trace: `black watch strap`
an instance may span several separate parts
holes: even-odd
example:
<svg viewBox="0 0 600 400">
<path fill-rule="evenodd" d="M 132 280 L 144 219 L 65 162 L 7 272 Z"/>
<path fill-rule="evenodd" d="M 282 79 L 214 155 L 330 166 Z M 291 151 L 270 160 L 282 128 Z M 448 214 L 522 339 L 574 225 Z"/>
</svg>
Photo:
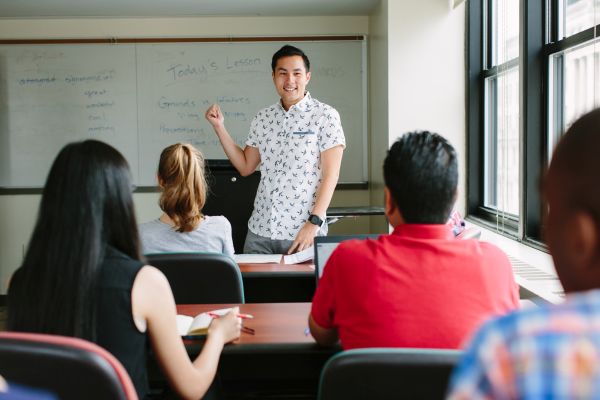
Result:
<svg viewBox="0 0 600 400">
<path fill-rule="evenodd" d="M 308 221 L 313 224 L 319 226 L 319 227 L 322 226 L 324 221 L 317 215 L 313 214 L 312 214 L 308 217 Z"/>
</svg>

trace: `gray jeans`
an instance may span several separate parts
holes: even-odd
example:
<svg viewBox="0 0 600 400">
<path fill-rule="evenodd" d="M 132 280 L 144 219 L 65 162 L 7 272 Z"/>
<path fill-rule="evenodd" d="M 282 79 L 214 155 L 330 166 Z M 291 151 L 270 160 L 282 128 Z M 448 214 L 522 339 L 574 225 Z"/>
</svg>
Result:
<svg viewBox="0 0 600 400">
<path fill-rule="evenodd" d="M 279 240 L 261 236 L 254 233 L 248 229 L 247 235 L 245 240 L 243 252 L 246 254 L 285 254 L 294 241 L 292 240 Z M 326 223 L 318 230 L 317 236 L 326 236 L 328 228 Z"/>
</svg>

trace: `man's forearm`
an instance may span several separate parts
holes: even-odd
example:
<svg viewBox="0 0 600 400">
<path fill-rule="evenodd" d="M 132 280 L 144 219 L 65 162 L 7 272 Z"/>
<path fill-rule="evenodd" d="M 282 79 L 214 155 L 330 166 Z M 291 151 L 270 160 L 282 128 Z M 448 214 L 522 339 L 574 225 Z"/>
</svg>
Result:
<svg viewBox="0 0 600 400">
<path fill-rule="evenodd" d="M 327 150 L 321 154 L 322 178 L 321 183 L 317 191 L 315 203 L 311 213 L 324 217 L 332 199 L 339 177 L 343 149 L 340 145 L 335 147 Z"/>
<path fill-rule="evenodd" d="M 338 333 L 336 329 L 326 329 L 321 327 L 316 323 L 311 315 L 309 315 L 309 329 L 311 334 L 317 343 L 324 346 L 329 346 L 335 344 L 339 340 Z"/>
<path fill-rule="evenodd" d="M 311 213 L 319 216 L 324 217 L 328 208 L 334 193 L 338 180 L 337 174 L 334 176 L 329 176 L 323 177 L 319 188 L 316 195 L 315 204 L 313 208 Z"/>
</svg>

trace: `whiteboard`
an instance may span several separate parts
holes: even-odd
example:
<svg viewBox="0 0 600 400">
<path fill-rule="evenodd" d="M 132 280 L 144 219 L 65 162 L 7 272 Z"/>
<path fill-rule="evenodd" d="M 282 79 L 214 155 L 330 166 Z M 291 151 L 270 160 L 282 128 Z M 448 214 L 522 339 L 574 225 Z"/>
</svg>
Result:
<svg viewBox="0 0 600 400">
<path fill-rule="evenodd" d="M 64 144 L 72 141 L 93 138 L 107 142 L 119 149 L 129 162 L 134 182 L 139 186 L 154 186 L 158 159 L 163 148 L 175 142 L 191 142 L 204 153 L 206 159 L 227 159 L 212 128 L 204 118 L 204 113 L 210 104 L 219 103 L 224 113 L 226 127 L 236 142 L 243 147 L 254 115 L 261 109 L 279 100 L 272 82 L 270 65 L 272 54 L 285 44 L 292 44 L 304 50 L 310 59 L 312 76 L 308 88 L 314 98 L 331 105 L 339 111 L 347 143 L 340 174 L 340 182 L 363 182 L 367 180 L 366 146 L 366 45 L 364 40 L 341 41 L 263 42 L 207 42 L 173 43 L 0 45 L 0 186 L 5 188 L 42 187 L 53 159 Z"/>
</svg>

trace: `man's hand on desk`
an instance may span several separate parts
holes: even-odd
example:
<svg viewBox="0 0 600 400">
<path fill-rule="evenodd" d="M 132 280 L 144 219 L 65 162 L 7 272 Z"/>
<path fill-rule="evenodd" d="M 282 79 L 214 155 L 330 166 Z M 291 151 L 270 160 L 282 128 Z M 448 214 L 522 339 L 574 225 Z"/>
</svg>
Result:
<svg viewBox="0 0 600 400">
<path fill-rule="evenodd" d="M 286 254 L 290 254 L 301 251 L 313 245 L 314 239 L 320 227 L 309 222 L 306 222 L 300 230 L 297 235 L 294 241 L 288 250 Z"/>
</svg>

